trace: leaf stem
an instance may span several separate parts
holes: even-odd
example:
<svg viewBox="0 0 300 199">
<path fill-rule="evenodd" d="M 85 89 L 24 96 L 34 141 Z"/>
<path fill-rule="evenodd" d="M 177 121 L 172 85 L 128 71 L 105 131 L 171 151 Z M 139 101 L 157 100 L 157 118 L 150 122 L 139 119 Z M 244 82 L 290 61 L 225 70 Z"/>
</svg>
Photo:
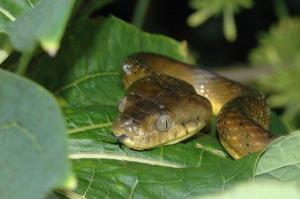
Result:
<svg viewBox="0 0 300 199">
<path fill-rule="evenodd" d="M 135 7 L 134 14 L 132 18 L 132 24 L 133 24 L 139 28 L 142 28 L 146 13 L 146 11 L 150 2 L 150 0 L 138 0 Z"/>
<path fill-rule="evenodd" d="M 20 59 L 20 64 L 16 71 L 16 73 L 20 75 L 24 75 L 28 67 L 29 62 L 31 59 L 33 52 L 33 50 L 29 50 L 31 51 L 25 52 L 23 53 Z"/>
</svg>

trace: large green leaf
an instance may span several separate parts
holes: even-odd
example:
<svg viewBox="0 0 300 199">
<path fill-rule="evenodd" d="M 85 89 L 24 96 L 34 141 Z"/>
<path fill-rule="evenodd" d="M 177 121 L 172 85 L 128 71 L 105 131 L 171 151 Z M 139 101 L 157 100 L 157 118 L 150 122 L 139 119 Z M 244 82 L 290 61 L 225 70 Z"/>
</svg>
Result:
<svg viewBox="0 0 300 199">
<path fill-rule="evenodd" d="M 0 1 L 0 32 L 6 33 L 10 40 L 13 47 L 19 51 L 26 52 L 32 51 L 38 43 L 50 54 L 55 54 L 55 53 L 59 47 L 59 44 L 72 8 L 75 1 L 73 0 L 21 0 L 17 1 L 5 0 Z"/>
<path fill-rule="evenodd" d="M 67 157 L 67 141 L 65 131 L 64 119 L 58 105 L 53 97 L 46 90 L 34 83 L 26 79 L 2 70 L 0 70 L 0 163 L 1 167 L 0 174 L 0 198 L 20 199 L 18 198 L 28 199 L 43 198 L 53 188 L 62 186 L 66 187 L 70 181 L 71 174 L 70 167 Z"/>
<path fill-rule="evenodd" d="M 256 175 L 258 179 L 271 178 L 281 181 L 289 181 L 291 180 L 300 181 L 300 156 L 299 152 L 300 148 L 300 131 L 295 131 L 289 135 L 281 137 L 272 144 L 261 157 L 258 163 L 256 171 Z"/>
<path fill-rule="evenodd" d="M 204 165 L 193 167 L 175 168 L 168 166 L 164 166 L 152 165 L 148 163 L 113 160 L 103 160 L 95 159 L 77 160 L 73 162 L 77 174 L 80 181 L 80 185 L 77 192 L 88 198 L 105 198 L 105 196 L 112 198 L 188 198 L 192 196 L 196 196 L 225 189 L 229 187 L 233 184 L 241 180 L 245 180 L 251 176 L 251 168 L 256 157 L 236 161 L 233 165 L 233 161 L 227 161 L 220 158 L 203 160 Z M 198 158 L 201 159 L 201 154 Z"/>
<path fill-rule="evenodd" d="M 281 183 L 270 181 L 265 181 L 261 182 L 249 183 L 244 183 L 233 188 L 224 193 L 211 195 L 212 196 L 207 196 L 200 199 L 254 199 L 252 198 L 261 199 L 280 199 L 285 198 L 292 199 L 296 199 L 300 198 L 300 194 L 299 185 L 295 183 Z"/>
</svg>

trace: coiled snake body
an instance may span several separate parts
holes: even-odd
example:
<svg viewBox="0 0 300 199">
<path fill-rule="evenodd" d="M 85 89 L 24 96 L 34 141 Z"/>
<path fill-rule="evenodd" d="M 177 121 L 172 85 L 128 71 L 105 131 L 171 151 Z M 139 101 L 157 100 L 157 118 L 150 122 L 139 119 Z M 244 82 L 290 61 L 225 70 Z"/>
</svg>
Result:
<svg viewBox="0 0 300 199">
<path fill-rule="evenodd" d="M 193 135 L 206 125 L 210 118 L 213 112 L 217 117 L 217 126 L 220 140 L 223 146 L 230 155 L 236 159 L 243 157 L 249 154 L 263 149 L 274 138 L 268 131 L 270 120 L 270 111 L 267 105 L 265 96 L 257 91 L 211 72 L 172 59 L 164 56 L 151 53 L 139 53 L 131 56 L 126 59 L 123 64 L 123 69 L 124 73 L 123 80 L 124 86 L 127 90 L 127 95 L 120 101 L 119 106 L 120 115 L 113 124 L 113 132 L 124 145 L 136 150 L 141 150 L 153 148 L 164 145 L 177 143 Z"/>
</svg>

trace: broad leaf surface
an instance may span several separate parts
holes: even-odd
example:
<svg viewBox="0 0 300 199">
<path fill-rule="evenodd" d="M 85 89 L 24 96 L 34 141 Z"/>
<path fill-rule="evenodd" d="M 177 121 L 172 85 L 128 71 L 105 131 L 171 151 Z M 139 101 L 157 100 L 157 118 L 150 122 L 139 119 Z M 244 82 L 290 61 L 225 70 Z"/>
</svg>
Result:
<svg viewBox="0 0 300 199">
<path fill-rule="evenodd" d="M 52 95 L 44 89 L 36 84 L 26 79 L 2 70 L 0 70 L 0 163 L 1 167 L 0 174 L 0 198 L 4 198 L 16 199 L 20 198 L 27 199 L 33 199 L 44 198 L 51 189 L 62 186 L 66 187 L 71 176 L 70 166 L 67 157 L 67 140 L 65 132 L 65 128 L 64 119 L 59 107 Z"/>
<path fill-rule="evenodd" d="M 226 192 L 219 194 L 215 194 L 201 198 L 202 199 L 254 199 L 252 198 L 261 199 L 280 199 L 285 198 L 292 199 L 296 199 L 300 198 L 300 194 L 299 185 L 295 183 L 284 183 L 274 182 L 269 180 L 269 181 L 256 182 L 246 183 L 241 184 L 231 189 Z"/>
<path fill-rule="evenodd" d="M 300 156 L 299 152 L 300 148 L 300 131 L 295 131 L 289 135 L 281 137 L 272 144 L 265 152 L 261 157 L 258 163 L 256 171 L 256 175 L 258 179 L 270 178 L 281 181 L 289 181 L 293 180 L 296 181 L 300 181 Z"/>
</svg>

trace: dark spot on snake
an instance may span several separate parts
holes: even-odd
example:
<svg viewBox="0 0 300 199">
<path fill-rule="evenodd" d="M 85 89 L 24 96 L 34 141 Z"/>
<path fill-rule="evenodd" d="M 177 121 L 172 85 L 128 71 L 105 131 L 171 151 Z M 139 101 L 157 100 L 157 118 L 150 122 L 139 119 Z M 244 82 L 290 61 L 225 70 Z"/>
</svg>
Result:
<svg viewBox="0 0 300 199">
<path fill-rule="evenodd" d="M 120 142 L 121 142 L 128 137 L 127 135 L 123 134 L 119 136 L 117 136 L 117 137 Z"/>
</svg>

